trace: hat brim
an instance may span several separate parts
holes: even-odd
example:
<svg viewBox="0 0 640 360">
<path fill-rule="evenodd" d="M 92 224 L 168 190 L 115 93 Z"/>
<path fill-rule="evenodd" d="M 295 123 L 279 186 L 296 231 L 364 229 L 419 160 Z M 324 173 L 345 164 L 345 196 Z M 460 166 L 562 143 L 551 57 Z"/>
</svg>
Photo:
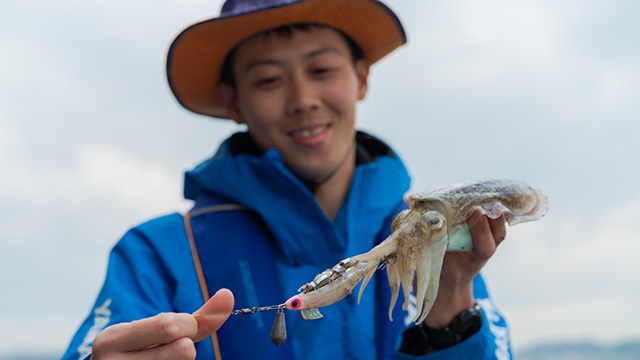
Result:
<svg viewBox="0 0 640 360">
<path fill-rule="evenodd" d="M 213 18 L 193 24 L 177 35 L 169 49 L 167 57 L 167 76 L 170 88 L 180 104 L 189 110 L 199 114 L 222 118 L 229 118 L 218 89 L 222 64 L 226 56 L 237 44 L 251 36 L 269 29 L 293 23 L 317 23 L 334 27 L 351 37 L 363 51 L 364 56 L 369 62 L 374 63 L 398 47 L 406 42 L 406 35 L 398 17 L 385 5 L 378 1 L 372 0 L 307 0 L 234 16 Z"/>
</svg>

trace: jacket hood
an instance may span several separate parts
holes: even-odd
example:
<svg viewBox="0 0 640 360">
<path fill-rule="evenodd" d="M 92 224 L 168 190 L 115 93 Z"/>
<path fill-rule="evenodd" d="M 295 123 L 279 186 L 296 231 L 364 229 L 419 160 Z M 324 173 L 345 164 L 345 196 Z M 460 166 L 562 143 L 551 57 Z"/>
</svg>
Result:
<svg viewBox="0 0 640 360">
<path fill-rule="evenodd" d="M 386 220 L 401 205 L 403 196 L 409 188 L 410 179 L 404 164 L 396 153 L 379 139 L 359 131 L 356 136 L 357 148 L 356 168 L 352 185 L 347 198 L 333 222 L 325 214 L 316 201 L 312 192 L 292 173 L 286 168 L 278 150 L 271 149 L 259 155 L 247 133 L 236 133 L 223 142 L 214 156 L 206 160 L 185 174 L 184 196 L 188 199 L 196 200 L 203 195 L 212 195 L 248 208 L 258 213 L 272 233 L 286 262 L 312 264 L 318 253 L 340 256 L 349 251 L 348 246 L 350 238 L 357 238 L 361 227 L 377 227 L 381 230 Z"/>
</svg>

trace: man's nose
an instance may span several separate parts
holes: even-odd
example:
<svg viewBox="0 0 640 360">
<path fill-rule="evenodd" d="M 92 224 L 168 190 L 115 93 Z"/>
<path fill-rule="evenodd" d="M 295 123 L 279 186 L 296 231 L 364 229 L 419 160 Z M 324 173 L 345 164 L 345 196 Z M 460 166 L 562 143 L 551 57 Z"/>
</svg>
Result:
<svg viewBox="0 0 640 360">
<path fill-rule="evenodd" d="M 288 110 L 290 114 L 294 114 L 303 113 L 317 109 L 319 107 L 320 103 L 316 88 L 310 79 L 301 76 L 292 80 L 289 97 Z"/>
</svg>

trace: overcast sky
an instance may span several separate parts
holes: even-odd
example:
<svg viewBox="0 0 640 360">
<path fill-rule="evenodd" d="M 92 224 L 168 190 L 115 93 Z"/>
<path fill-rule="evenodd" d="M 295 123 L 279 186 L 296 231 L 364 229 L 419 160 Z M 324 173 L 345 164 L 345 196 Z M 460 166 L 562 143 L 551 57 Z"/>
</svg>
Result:
<svg viewBox="0 0 640 360">
<path fill-rule="evenodd" d="M 640 176 L 638 135 L 640 124 L 640 2 L 634 0 L 472 0 L 430 1 L 396 0 L 387 3 L 399 13 L 408 33 L 409 44 L 372 67 L 369 96 L 359 106 L 359 126 L 391 143 L 404 158 L 414 178 L 413 191 L 476 178 L 508 178 L 526 181 L 549 196 L 550 212 L 541 221 L 510 227 L 507 240 L 484 270 L 496 302 L 508 317 L 516 350 L 547 340 L 593 340 L 606 344 L 640 338 L 638 303 L 640 296 Z M 103 279 L 108 251 L 127 228 L 154 216 L 189 208 L 181 197 L 183 172 L 213 153 L 222 139 L 239 128 L 230 123 L 191 114 L 178 105 L 167 87 L 164 72 L 166 50 L 174 35 L 190 22 L 217 14 L 221 1 L 189 0 L 158 0 L 64 1 L 25 0 L 0 2 L 0 310 L 0 355 L 21 350 L 62 352 L 79 323 L 88 312 Z"/>
</svg>

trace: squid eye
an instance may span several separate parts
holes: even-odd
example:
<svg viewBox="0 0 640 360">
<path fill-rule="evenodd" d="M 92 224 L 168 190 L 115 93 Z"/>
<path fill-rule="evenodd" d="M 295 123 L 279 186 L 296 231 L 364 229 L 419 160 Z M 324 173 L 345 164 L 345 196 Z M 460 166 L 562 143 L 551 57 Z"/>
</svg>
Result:
<svg viewBox="0 0 640 360">
<path fill-rule="evenodd" d="M 423 219 L 426 223 L 430 229 L 439 229 L 443 227 L 445 221 L 443 216 L 439 213 L 435 211 L 430 211 L 423 214 Z"/>
<path fill-rule="evenodd" d="M 294 296 L 288 300 L 285 304 L 286 308 L 290 310 L 298 310 L 302 308 L 303 307 L 303 303 L 302 299 L 298 296 Z"/>
</svg>

